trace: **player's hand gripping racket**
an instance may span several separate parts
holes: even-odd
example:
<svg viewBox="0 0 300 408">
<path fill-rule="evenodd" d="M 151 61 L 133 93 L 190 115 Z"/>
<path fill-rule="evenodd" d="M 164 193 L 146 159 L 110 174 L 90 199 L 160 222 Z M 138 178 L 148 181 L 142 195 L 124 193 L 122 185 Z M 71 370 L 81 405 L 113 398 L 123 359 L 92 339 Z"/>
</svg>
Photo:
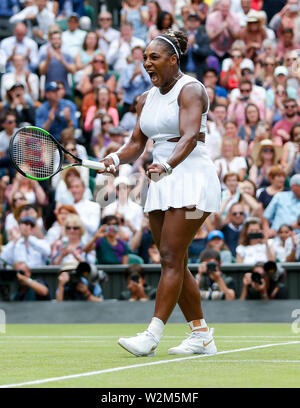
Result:
<svg viewBox="0 0 300 408">
<path fill-rule="evenodd" d="M 38 127 L 32 126 L 27 126 L 19 129 L 10 140 L 9 151 L 10 158 L 16 170 L 26 177 L 35 180 L 48 180 L 59 172 L 67 168 L 75 166 L 83 166 L 92 169 L 106 171 L 105 164 L 89 160 L 83 160 L 77 157 L 68 151 L 47 131 Z M 67 165 L 63 167 L 64 154 L 67 154 L 78 162 Z"/>
</svg>

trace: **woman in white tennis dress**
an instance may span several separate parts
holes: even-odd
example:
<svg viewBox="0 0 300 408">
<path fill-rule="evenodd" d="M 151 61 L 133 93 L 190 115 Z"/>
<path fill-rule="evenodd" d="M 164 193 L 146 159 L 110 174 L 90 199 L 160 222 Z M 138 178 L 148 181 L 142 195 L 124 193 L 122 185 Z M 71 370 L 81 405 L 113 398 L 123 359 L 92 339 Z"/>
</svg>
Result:
<svg viewBox="0 0 300 408">
<path fill-rule="evenodd" d="M 115 166 L 135 160 L 141 155 L 149 137 L 154 141 L 153 156 L 153 163 L 148 169 L 148 176 L 151 180 L 144 211 L 148 212 L 153 237 L 160 252 L 162 269 L 161 277 L 157 291 L 154 315 L 146 331 L 134 337 L 119 339 L 118 343 L 128 351 L 137 356 L 153 356 L 162 334 L 165 325 L 177 302 L 192 330 L 192 334 L 177 347 L 169 349 L 169 354 L 195 354 L 202 353 L 213 354 L 217 352 L 213 337 L 213 329 L 208 328 L 203 316 L 199 289 L 193 276 L 187 268 L 187 253 L 190 243 L 198 230 L 210 213 L 220 210 L 221 189 L 215 166 L 209 157 L 205 146 L 206 122 L 209 103 L 205 87 L 197 80 L 181 73 L 179 66 L 180 55 L 187 49 L 187 35 L 181 32 L 170 32 L 155 38 L 146 48 L 144 56 L 144 66 L 148 73 L 154 86 L 139 98 L 137 110 L 138 121 L 130 140 L 118 151 L 102 159 L 106 166 L 106 171 L 115 172 Z"/>
</svg>

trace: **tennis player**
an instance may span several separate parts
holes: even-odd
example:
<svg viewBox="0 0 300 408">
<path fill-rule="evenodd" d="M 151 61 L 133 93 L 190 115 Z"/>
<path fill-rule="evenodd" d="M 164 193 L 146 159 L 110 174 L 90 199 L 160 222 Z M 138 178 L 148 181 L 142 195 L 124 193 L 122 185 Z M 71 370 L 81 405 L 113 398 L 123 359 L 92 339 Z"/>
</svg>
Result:
<svg viewBox="0 0 300 408">
<path fill-rule="evenodd" d="M 153 356 L 162 336 L 165 325 L 177 302 L 191 328 L 191 335 L 176 347 L 169 349 L 169 354 L 213 354 L 217 351 L 213 336 L 213 329 L 208 328 L 202 313 L 200 294 L 196 281 L 187 267 L 188 257 L 188 248 L 196 233 L 210 213 L 219 211 L 221 190 L 215 167 L 208 155 L 205 145 L 205 135 L 207 131 L 207 115 L 209 108 L 209 101 L 204 85 L 192 77 L 183 74 L 179 67 L 180 56 L 187 50 L 187 37 L 185 33 L 168 31 L 168 34 L 160 35 L 150 42 L 144 53 L 144 66 L 151 79 L 153 87 L 139 98 L 137 109 L 138 117 L 136 126 L 128 143 L 116 152 L 105 157 L 102 161 L 106 167 L 107 171 L 114 172 L 116 166 L 136 160 L 142 153 L 149 137 L 154 141 L 153 162 L 148 171 L 148 176 L 151 180 L 145 205 L 145 212 L 148 212 L 152 233 L 156 244 L 160 251 L 162 270 L 157 292 L 154 315 L 146 331 L 132 338 L 120 338 L 118 344 L 136 356 Z"/>
</svg>

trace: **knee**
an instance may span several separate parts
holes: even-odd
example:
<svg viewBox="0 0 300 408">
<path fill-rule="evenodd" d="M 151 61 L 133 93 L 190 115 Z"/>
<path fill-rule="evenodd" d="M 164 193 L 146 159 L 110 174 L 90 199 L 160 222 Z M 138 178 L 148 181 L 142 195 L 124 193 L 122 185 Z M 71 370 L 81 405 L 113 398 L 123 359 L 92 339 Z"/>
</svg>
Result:
<svg viewBox="0 0 300 408">
<path fill-rule="evenodd" d="M 161 248 L 160 253 L 162 269 L 167 270 L 173 270 L 177 271 L 181 270 L 184 264 L 184 256 L 182 256 L 178 253 L 167 248 Z"/>
</svg>

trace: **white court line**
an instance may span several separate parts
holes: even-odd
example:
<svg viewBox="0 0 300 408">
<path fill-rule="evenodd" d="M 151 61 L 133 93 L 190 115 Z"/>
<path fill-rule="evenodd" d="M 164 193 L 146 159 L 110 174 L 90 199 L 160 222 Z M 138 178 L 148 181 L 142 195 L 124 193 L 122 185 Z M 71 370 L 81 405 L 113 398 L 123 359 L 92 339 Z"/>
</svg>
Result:
<svg viewBox="0 0 300 408">
<path fill-rule="evenodd" d="M 248 363 L 255 363 L 253 364 L 260 363 L 276 363 L 274 364 L 280 363 L 284 363 L 288 364 L 293 363 L 300 363 L 300 360 L 263 360 L 259 359 L 245 360 L 217 360 L 209 359 L 209 361 L 205 361 L 201 362 L 201 364 L 205 362 L 222 363 L 239 363 L 243 362 Z"/>
<path fill-rule="evenodd" d="M 102 339 L 97 338 L 99 339 L 85 340 L 73 339 L 69 339 L 68 344 L 72 345 L 76 344 L 85 343 L 89 343 L 94 344 L 101 343 L 108 344 L 107 339 L 102 338 Z M 65 342 L 60 340 L 54 339 L 43 339 L 43 344 L 58 344 L 65 345 Z M 36 342 L 40 343 L 40 339 L 30 339 L 30 342 L 26 341 L 28 340 L 21 339 L 19 340 L 18 340 L 17 344 L 27 344 L 31 345 L 31 344 Z M 259 340 L 252 339 L 248 340 L 242 339 L 243 340 L 238 340 L 239 343 L 255 343 Z M 224 340 L 219 339 L 219 340 L 222 344 L 225 343 L 236 343 L 237 339 L 228 340 L 226 339 L 222 339 Z M 11 344 L 13 342 L 10 340 L 0 340 L 0 344 L 7 343 Z M 169 339 L 163 338 L 160 341 L 160 343 L 167 342 L 169 342 Z M 259 342 L 263 343 L 267 343 L 271 340 L 261 340 L 260 338 Z M 181 337 L 177 337 L 181 339 L 183 338 Z M 277 344 L 282 344 L 278 342 Z M 216 336 L 213 337 L 216 339 Z M 67 339 L 62 339 L 65 340 Z"/>
<path fill-rule="evenodd" d="M 0 333 L 0 340 L 11 339 L 35 339 L 33 338 L 41 339 L 92 339 L 119 338 L 121 335 L 114 335 L 116 336 L 111 335 L 87 336 L 71 336 L 65 335 L 59 336 L 61 335 L 51 336 L 34 336 L 30 335 L 10 336 L 3 334 L 2 336 Z M 300 336 L 292 335 L 289 336 L 285 335 L 281 335 L 275 336 L 277 335 L 267 336 L 269 335 L 263 336 L 264 335 L 258 336 L 222 336 L 214 335 L 214 338 L 235 338 L 233 339 L 246 338 L 256 339 L 265 338 L 275 339 L 279 338 L 290 339 L 300 338 Z M 162 337 L 167 340 L 168 338 L 173 339 L 180 339 L 184 337 L 183 335 L 179 336 L 169 336 L 167 335 Z"/>
<path fill-rule="evenodd" d="M 177 363 L 177 362 L 213 356 L 253 350 L 294 344 L 300 344 L 300 341 L 289 341 L 291 342 L 282 343 L 262 345 L 244 348 L 237 349 L 218 352 L 213 355 L 209 355 L 205 354 L 199 355 L 180 358 L 171 359 L 139 364 L 135 364 L 130 366 L 124 366 L 95 371 L 64 376 L 59 377 L 55 377 L 38 380 L 24 382 L 11 384 L 1 385 L 0 388 L 5 388 L 20 387 L 28 385 L 34 385 L 65 380 L 71 379 L 91 376 L 115 372 L 143 367 L 159 365 L 164 364 Z"/>
</svg>

